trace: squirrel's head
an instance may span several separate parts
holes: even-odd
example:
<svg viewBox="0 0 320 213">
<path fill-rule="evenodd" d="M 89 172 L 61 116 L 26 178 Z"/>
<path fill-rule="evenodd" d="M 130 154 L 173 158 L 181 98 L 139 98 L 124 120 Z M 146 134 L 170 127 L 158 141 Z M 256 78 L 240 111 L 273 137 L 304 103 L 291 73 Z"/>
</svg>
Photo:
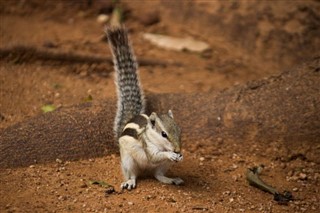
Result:
<svg viewBox="0 0 320 213">
<path fill-rule="evenodd" d="M 179 127 L 174 120 L 172 111 L 170 109 L 167 114 L 158 115 L 154 112 L 150 115 L 150 119 L 152 127 L 162 138 L 172 145 L 173 150 L 170 150 L 179 153 L 181 152 L 181 131 Z"/>
</svg>

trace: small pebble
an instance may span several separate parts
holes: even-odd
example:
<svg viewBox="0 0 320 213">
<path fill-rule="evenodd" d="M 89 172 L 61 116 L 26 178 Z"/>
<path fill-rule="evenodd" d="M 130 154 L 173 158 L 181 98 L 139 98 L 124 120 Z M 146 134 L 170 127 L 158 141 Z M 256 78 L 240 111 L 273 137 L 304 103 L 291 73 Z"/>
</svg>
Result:
<svg viewBox="0 0 320 213">
<path fill-rule="evenodd" d="M 200 157 L 199 159 L 200 161 L 204 161 L 206 159 L 204 157 Z"/>
<path fill-rule="evenodd" d="M 241 175 L 237 174 L 239 175 L 232 175 L 232 179 L 236 182 L 239 181 L 240 177 L 241 179 Z"/>
<path fill-rule="evenodd" d="M 131 202 L 128 202 L 128 205 L 133 205 L 135 203 Z"/>
<path fill-rule="evenodd" d="M 232 193 L 230 191 L 227 191 L 223 192 L 223 195 L 230 195 Z"/>
<path fill-rule="evenodd" d="M 62 160 L 57 158 L 56 161 L 56 163 L 62 164 L 64 162 Z"/>
<path fill-rule="evenodd" d="M 105 14 L 100 14 L 97 18 L 97 22 L 101 24 L 106 24 L 109 20 L 109 16 Z"/>
<path fill-rule="evenodd" d="M 302 180 L 306 180 L 307 179 L 307 175 L 304 173 L 300 173 L 299 175 L 299 179 Z"/>
</svg>

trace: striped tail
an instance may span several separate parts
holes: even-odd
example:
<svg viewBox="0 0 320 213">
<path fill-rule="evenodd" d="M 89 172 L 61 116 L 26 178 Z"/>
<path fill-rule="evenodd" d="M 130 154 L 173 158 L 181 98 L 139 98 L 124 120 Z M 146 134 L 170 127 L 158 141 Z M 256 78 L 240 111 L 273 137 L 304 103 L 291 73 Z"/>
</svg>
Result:
<svg viewBox="0 0 320 213">
<path fill-rule="evenodd" d="M 119 138 L 126 123 L 136 115 L 144 113 L 145 109 L 144 97 L 138 74 L 138 65 L 132 49 L 131 45 L 128 39 L 128 35 L 126 29 L 122 27 L 118 27 L 114 28 L 107 28 L 106 30 L 107 38 L 108 36 L 109 45 L 113 55 L 114 66 L 115 72 L 115 80 L 117 91 L 118 102 L 117 103 L 117 110 L 115 119 L 114 124 L 114 130 L 117 138 Z"/>
</svg>

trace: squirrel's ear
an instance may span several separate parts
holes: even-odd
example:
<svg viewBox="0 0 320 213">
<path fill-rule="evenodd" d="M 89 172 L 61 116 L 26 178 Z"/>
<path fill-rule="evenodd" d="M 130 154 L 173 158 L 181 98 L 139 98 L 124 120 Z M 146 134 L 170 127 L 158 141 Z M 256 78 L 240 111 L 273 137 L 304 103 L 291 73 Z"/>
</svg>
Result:
<svg viewBox="0 0 320 213">
<path fill-rule="evenodd" d="M 156 113 L 154 112 L 152 112 L 149 118 L 151 123 L 153 127 L 155 126 L 156 118 L 158 117 Z"/>
<path fill-rule="evenodd" d="M 170 116 L 173 120 L 174 117 L 173 114 L 171 110 L 169 110 L 168 112 L 169 118 Z"/>
</svg>

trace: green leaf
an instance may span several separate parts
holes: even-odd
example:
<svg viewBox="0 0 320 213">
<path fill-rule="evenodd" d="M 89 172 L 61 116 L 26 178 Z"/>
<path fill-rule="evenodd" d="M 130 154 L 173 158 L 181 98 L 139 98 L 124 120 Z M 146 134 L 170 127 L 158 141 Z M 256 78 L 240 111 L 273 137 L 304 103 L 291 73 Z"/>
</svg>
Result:
<svg viewBox="0 0 320 213">
<path fill-rule="evenodd" d="M 51 86 L 55 89 L 58 89 L 62 88 L 62 85 L 58 83 L 55 83 Z"/>
<path fill-rule="evenodd" d="M 45 113 L 54 111 L 56 108 L 54 105 L 48 104 L 49 105 L 45 105 L 41 107 L 41 110 Z"/>
<path fill-rule="evenodd" d="M 87 97 L 83 99 L 83 102 L 91 102 L 93 99 L 92 95 L 88 95 Z"/>
<path fill-rule="evenodd" d="M 113 186 L 103 181 L 95 180 L 91 180 L 90 179 L 89 184 L 94 185 L 101 185 L 99 186 L 106 188 L 111 187 Z"/>
</svg>

